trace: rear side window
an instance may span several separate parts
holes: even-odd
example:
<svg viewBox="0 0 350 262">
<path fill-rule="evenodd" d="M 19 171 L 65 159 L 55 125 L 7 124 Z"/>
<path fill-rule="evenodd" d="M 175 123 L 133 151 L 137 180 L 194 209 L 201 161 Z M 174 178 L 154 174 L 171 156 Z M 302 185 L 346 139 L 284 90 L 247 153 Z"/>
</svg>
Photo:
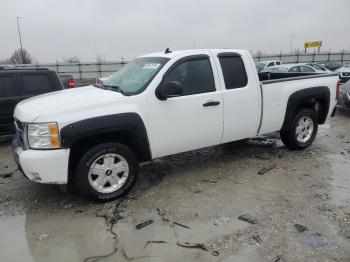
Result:
<svg viewBox="0 0 350 262">
<path fill-rule="evenodd" d="M 248 80 L 244 64 L 242 58 L 239 56 L 226 56 L 220 57 L 220 55 L 219 54 L 219 59 L 222 70 L 225 83 L 226 89 L 231 89 L 240 88 L 246 86 L 248 82 Z"/>
<path fill-rule="evenodd" d="M 6 96 L 14 96 L 16 95 L 15 82 L 13 78 L 14 77 L 8 76 L 0 76 L 0 95 L 1 97 Z"/>
<path fill-rule="evenodd" d="M 193 60 L 185 61 L 179 64 L 165 77 L 164 82 L 169 81 L 176 81 L 180 82 L 183 86 L 183 95 L 190 95 L 210 92 L 214 92 L 216 90 L 212 71 L 211 66 L 209 59 L 197 59 Z"/>
<path fill-rule="evenodd" d="M 276 62 L 276 65 L 281 65 L 281 62 Z"/>
<path fill-rule="evenodd" d="M 24 89 L 24 93 L 27 94 L 38 94 L 47 92 L 51 91 L 51 87 L 49 79 L 47 75 L 31 74 L 24 74 L 26 75 L 22 75 L 22 81 Z"/>
</svg>

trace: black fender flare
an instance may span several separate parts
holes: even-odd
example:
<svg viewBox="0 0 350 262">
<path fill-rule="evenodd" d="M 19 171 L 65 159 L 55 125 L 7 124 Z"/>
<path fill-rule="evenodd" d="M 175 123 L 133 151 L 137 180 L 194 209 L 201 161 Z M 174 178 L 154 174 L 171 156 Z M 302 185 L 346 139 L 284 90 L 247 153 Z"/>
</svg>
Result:
<svg viewBox="0 0 350 262">
<path fill-rule="evenodd" d="M 136 139 L 137 146 L 142 160 L 147 161 L 151 160 L 152 158 L 147 132 L 144 123 L 141 118 L 137 113 L 121 113 L 119 114 L 107 115 L 90 118 L 75 122 L 63 127 L 60 131 L 61 142 L 61 146 L 65 148 L 70 148 L 77 142 L 83 139 L 95 136 L 102 136 L 104 134 L 122 131 L 130 132 Z"/>
<path fill-rule="evenodd" d="M 282 129 L 287 128 L 292 121 L 298 107 L 302 105 L 308 104 L 311 100 L 315 98 L 322 101 L 325 108 L 321 111 L 318 117 L 319 123 L 322 124 L 324 123 L 327 117 L 329 111 L 330 103 L 330 89 L 326 86 L 319 86 L 317 87 L 313 87 L 297 91 L 290 95 L 288 99 L 285 117 L 283 122 Z"/>
</svg>

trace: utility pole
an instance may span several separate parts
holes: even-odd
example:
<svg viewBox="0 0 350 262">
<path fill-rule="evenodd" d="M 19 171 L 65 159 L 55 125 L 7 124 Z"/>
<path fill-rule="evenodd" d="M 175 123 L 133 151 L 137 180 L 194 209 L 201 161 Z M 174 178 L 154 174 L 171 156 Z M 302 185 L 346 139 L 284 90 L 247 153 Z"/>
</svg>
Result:
<svg viewBox="0 0 350 262">
<path fill-rule="evenodd" d="M 293 34 L 291 34 L 290 49 L 291 47 L 291 55 L 293 52 L 293 40 L 295 35 Z"/>
<path fill-rule="evenodd" d="M 23 65 L 24 61 L 23 49 L 21 35 L 20 31 L 19 20 L 20 17 L 18 16 L 16 17 L 17 19 L 18 32 L 19 38 L 21 51 L 22 63 Z"/>
</svg>

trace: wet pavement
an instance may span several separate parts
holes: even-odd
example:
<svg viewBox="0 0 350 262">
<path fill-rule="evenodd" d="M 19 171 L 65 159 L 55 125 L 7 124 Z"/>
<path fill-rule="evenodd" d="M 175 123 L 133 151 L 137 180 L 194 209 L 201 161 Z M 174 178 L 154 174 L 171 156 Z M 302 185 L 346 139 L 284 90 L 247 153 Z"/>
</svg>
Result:
<svg viewBox="0 0 350 262">
<path fill-rule="evenodd" d="M 0 261 L 212 261 L 350 261 L 350 113 L 340 112 L 328 124 L 321 126 L 315 143 L 305 151 L 290 151 L 284 147 L 276 134 L 186 153 L 164 158 L 142 165 L 139 178 L 135 186 L 125 198 L 103 204 L 89 203 L 74 192 L 62 193 L 57 186 L 35 184 L 27 180 L 19 174 L 13 161 L 9 145 L 0 144 Z M 138 231 L 136 225 L 148 220 L 154 221 Z M 246 214 L 254 220 L 254 224 L 237 218 Z M 275 167 L 260 176 L 257 172 L 266 167 Z M 183 246 L 201 244 L 191 248 Z"/>
</svg>

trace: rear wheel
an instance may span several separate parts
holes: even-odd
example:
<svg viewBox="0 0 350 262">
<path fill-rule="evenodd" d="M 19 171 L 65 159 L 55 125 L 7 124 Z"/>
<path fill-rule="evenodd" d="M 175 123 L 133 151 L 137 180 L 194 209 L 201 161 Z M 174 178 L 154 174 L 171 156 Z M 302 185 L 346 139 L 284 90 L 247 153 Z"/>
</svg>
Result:
<svg viewBox="0 0 350 262">
<path fill-rule="evenodd" d="M 81 194 L 92 200 L 99 201 L 107 201 L 115 199 L 123 195 L 131 188 L 137 177 L 139 165 L 136 155 L 129 147 L 118 143 L 105 143 L 92 148 L 84 154 L 77 167 L 76 185 Z"/>
<path fill-rule="evenodd" d="M 314 140 L 317 134 L 318 129 L 318 125 L 317 114 L 314 110 L 307 109 L 303 109 L 295 115 L 289 128 L 281 130 L 280 135 L 283 142 L 287 147 L 293 150 L 301 150 L 307 148 Z"/>
</svg>

